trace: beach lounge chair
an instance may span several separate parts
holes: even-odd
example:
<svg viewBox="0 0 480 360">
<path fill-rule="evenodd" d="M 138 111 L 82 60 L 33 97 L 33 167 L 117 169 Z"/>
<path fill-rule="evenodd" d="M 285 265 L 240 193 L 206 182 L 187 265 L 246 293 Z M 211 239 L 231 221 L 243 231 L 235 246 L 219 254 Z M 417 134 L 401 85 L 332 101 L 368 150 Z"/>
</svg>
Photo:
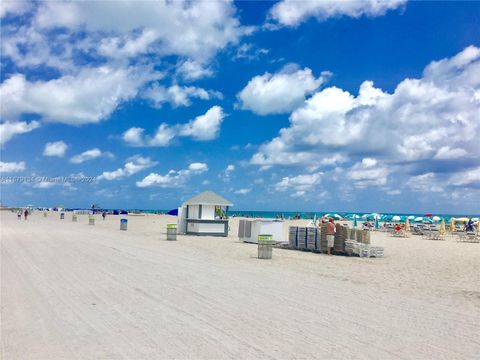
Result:
<svg viewBox="0 0 480 360">
<path fill-rule="evenodd" d="M 457 242 L 465 242 L 480 243 L 480 237 L 474 232 L 462 232 L 464 233 L 460 233 L 457 238 Z"/>
<path fill-rule="evenodd" d="M 447 239 L 443 236 L 437 231 L 428 231 L 430 232 L 426 232 L 426 233 L 423 237 L 423 239 L 430 240 L 445 240 Z"/>
</svg>

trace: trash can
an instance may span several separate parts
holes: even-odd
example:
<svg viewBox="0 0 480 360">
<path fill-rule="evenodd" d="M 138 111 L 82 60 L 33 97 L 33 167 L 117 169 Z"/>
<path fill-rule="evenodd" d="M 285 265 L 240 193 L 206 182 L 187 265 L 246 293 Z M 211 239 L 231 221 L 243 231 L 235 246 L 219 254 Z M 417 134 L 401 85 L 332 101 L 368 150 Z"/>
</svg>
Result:
<svg viewBox="0 0 480 360">
<path fill-rule="evenodd" d="M 266 234 L 262 234 L 258 235 L 258 259 L 272 259 L 272 250 L 273 244 L 272 235 Z"/>
<path fill-rule="evenodd" d="M 47 213 L 45 210 L 43 213 L 44 218 L 45 217 L 47 217 Z"/>
<path fill-rule="evenodd" d="M 95 225 L 95 217 L 93 215 L 89 215 L 89 225 Z"/>
<path fill-rule="evenodd" d="M 60 219 L 64 220 L 63 219 L 65 218 L 65 214 L 63 213 L 60 214 Z"/>
<path fill-rule="evenodd" d="M 167 224 L 167 240 L 170 241 L 176 241 L 177 227 L 177 225 L 175 224 Z"/>
<path fill-rule="evenodd" d="M 77 222 L 77 215 L 76 214 L 72 214 L 72 222 Z"/>
<path fill-rule="evenodd" d="M 123 218 L 123 219 L 120 220 L 120 230 L 124 231 L 128 230 L 127 229 L 128 220 Z"/>
</svg>

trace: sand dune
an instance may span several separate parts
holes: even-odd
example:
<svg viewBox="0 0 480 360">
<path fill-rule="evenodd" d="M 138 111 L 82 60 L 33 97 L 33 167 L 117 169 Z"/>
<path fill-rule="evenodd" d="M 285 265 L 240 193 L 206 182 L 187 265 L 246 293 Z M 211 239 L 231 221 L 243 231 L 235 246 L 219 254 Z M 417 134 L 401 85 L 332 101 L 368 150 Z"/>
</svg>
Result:
<svg viewBox="0 0 480 360">
<path fill-rule="evenodd" d="M 428 241 L 417 238 L 401 239 L 374 234 L 372 242 L 385 247 L 385 259 L 369 259 L 336 257 L 274 248 L 273 260 L 257 260 L 255 245 L 240 243 L 235 236 L 238 220 L 232 219 L 230 238 L 179 236 L 176 242 L 165 242 L 165 225 L 176 218 L 154 215 L 129 218 L 128 232 L 119 232 L 119 217 L 97 218 L 96 226 L 88 226 L 87 216 L 79 216 L 78 223 L 72 223 L 68 214 L 62 222 L 57 214 L 50 214 L 47 219 L 36 213 L 27 221 L 16 221 L 16 214 L 1 212 L 1 353 L 3 359 L 255 359 L 264 358 L 287 359 L 300 358 L 413 359 L 474 359 L 480 352 L 480 244 Z"/>
</svg>

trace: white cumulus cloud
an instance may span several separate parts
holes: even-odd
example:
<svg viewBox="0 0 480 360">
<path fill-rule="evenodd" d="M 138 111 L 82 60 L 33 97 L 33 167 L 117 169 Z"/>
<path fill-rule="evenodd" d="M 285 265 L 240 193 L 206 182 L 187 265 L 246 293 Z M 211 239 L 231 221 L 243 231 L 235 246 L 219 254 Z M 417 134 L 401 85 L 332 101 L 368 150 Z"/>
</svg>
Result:
<svg viewBox="0 0 480 360">
<path fill-rule="evenodd" d="M 218 137 L 219 132 L 221 124 L 225 116 L 226 116 L 223 110 L 220 106 L 213 106 L 204 114 L 197 117 L 186 124 L 181 126 L 179 133 L 182 136 L 187 136 L 199 141 L 205 141 L 212 140 Z"/>
<path fill-rule="evenodd" d="M 109 157 L 113 157 L 113 154 L 112 154 L 108 152 L 102 152 L 100 149 L 96 148 L 92 148 L 94 149 L 87 150 L 83 152 L 80 154 L 73 156 L 69 161 L 76 164 L 80 164 L 86 161 L 92 160 L 99 157 L 104 156 Z"/>
<path fill-rule="evenodd" d="M 468 156 L 468 152 L 465 150 L 461 148 L 452 148 L 448 146 L 444 146 L 439 149 L 438 150 L 434 157 L 434 159 L 443 159 L 445 160 L 450 159 L 454 159 L 463 158 Z"/>
<path fill-rule="evenodd" d="M 6 143 L 15 136 L 21 134 L 29 132 L 39 127 L 40 123 L 38 121 L 24 122 L 26 121 L 11 122 L 7 121 L 7 122 L 0 123 L 0 146 Z"/>
<path fill-rule="evenodd" d="M 74 32 L 84 31 L 89 34 L 105 34 L 98 45 L 98 49 L 101 54 L 111 57 L 134 56 L 154 51 L 159 54 L 168 55 L 178 55 L 201 60 L 211 57 L 219 50 L 231 43 L 236 43 L 241 36 L 250 30 L 241 26 L 239 21 L 236 17 L 235 8 L 231 1 L 168 1 L 139 1 L 134 3 L 127 1 L 118 2 L 106 1 L 74 2 L 41 2 L 33 22 L 37 28 L 47 31 L 53 28 L 66 28 Z"/>
<path fill-rule="evenodd" d="M 179 170 L 170 170 L 164 175 L 156 173 L 151 173 L 141 180 L 136 182 L 136 187 L 144 188 L 154 186 L 165 188 L 169 188 L 182 187 L 192 175 L 196 175 L 201 174 L 208 171 L 208 165 L 205 163 L 191 163 L 187 169 Z"/>
<path fill-rule="evenodd" d="M 4 81 L 0 86 L 0 91 L 2 95 L 1 106 L 1 118 L 16 119 L 23 113 L 32 113 L 40 115 L 44 121 L 57 122 L 74 125 L 79 125 L 89 123 L 95 123 L 105 119 L 123 102 L 135 97 L 140 87 L 148 81 L 156 77 L 147 69 L 139 69 L 135 68 L 125 69 L 121 68 L 117 69 L 105 66 L 98 68 L 86 68 L 80 71 L 76 76 L 66 75 L 56 79 L 44 81 L 28 81 L 23 74 L 15 74 Z"/>
<path fill-rule="evenodd" d="M 275 184 L 275 189 L 281 192 L 292 189 L 296 191 L 303 191 L 303 192 L 311 190 L 317 185 L 321 182 L 321 180 L 323 173 L 319 172 L 318 173 L 308 174 L 304 174 L 293 176 L 283 177 L 281 181 Z"/>
<path fill-rule="evenodd" d="M 154 84 L 142 92 L 142 97 L 151 101 L 154 106 L 158 108 L 167 102 L 171 104 L 175 107 L 184 106 L 191 106 L 191 99 L 196 98 L 202 100 L 219 99 L 223 98 L 222 94 L 216 91 L 208 90 L 193 86 L 185 86 L 173 85 L 168 88 L 157 84 Z"/>
<path fill-rule="evenodd" d="M 439 193 L 445 191 L 444 185 L 442 185 L 440 180 L 436 174 L 432 172 L 428 172 L 430 173 L 426 173 L 419 175 L 411 176 L 405 184 L 414 191 L 419 192 L 435 192 Z"/>
<path fill-rule="evenodd" d="M 356 18 L 363 16 L 375 17 L 384 15 L 389 10 L 395 9 L 403 6 L 407 0 L 350 0 L 346 1 L 330 0 L 312 0 L 308 1 L 286 0 L 282 0 L 274 5 L 269 13 L 269 19 L 273 21 L 274 25 L 281 26 L 295 27 L 309 18 L 314 16 L 319 22 L 334 17 L 346 16 Z"/>
<path fill-rule="evenodd" d="M 157 165 L 157 161 L 153 161 L 148 157 L 144 157 L 137 155 L 128 159 L 123 167 L 113 171 L 104 171 L 101 175 L 97 177 L 97 180 L 109 180 L 107 181 L 115 180 L 131 176 L 141 171 L 154 166 Z"/>
<path fill-rule="evenodd" d="M 181 63 L 177 64 L 176 73 L 179 77 L 186 81 L 193 81 L 201 79 L 201 78 L 210 77 L 213 75 L 213 70 L 204 64 L 198 62 L 190 59 L 188 59 L 180 62 Z"/>
<path fill-rule="evenodd" d="M 470 45 L 454 57 L 430 63 L 425 69 L 421 78 L 415 79 L 411 78 L 401 81 L 391 94 L 375 87 L 371 81 L 364 81 L 357 96 L 336 87 L 328 87 L 315 93 L 290 115 L 290 126 L 282 129 L 276 137 L 261 146 L 251 159 L 251 163 L 262 166 L 285 165 L 318 165 L 320 160 L 337 156 L 340 163 L 350 159 L 375 158 L 384 165 L 369 167 L 362 161 L 349 174 L 359 184 L 375 183 L 374 179 L 368 179 L 366 175 L 374 173 L 379 176 L 377 185 L 385 182 L 387 173 L 409 171 L 418 173 L 427 167 L 434 169 L 437 162 L 467 157 L 474 159 L 468 166 L 476 165 L 475 154 L 480 154 L 480 124 L 479 120 L 480 106 L 480 49 Z M 459 161 L 451 172 L 460 172 L 466 168 Z"/>
<path fill-rule="evenodd" d="M 354 182 L 356 187 L 362 188 L 370 186 L 382 186 L 387 184 L 387 178 L 390 171 L 387 167 L 379 165 L 377 160 L 372 158 L 364 158 L 361 162 L 354 164 L 352 168 L 347 172 L 347 177 Z"/>
<path fill-rule="evenodd" d="M 321 86 L 331 74 L 327 72 L 322 73 L 320 77 L 316 78 L 313 74 L 311 69 L 307 68 L 303 69 L 299 69 L 295 66 L 287 66 L 281 71 L 274 74 L 266 73 L 263 75 L 256 76 L 250 80 L 244 89 L 237 95 L 241 108 L 250 110 L 261 115 L 287 113 L 302 105 L 306 95 L 310 94 Z"/>
<path fill-rule="evenodd" d="M 19 172 L 25 170 L 26 166 L 25 162 L 24 161 L 18 162 L 4 162 L 0 161 L 0 173 L 15 172 Z"/>
<path fill-rule="evenodd" d="M 48 142 L 45 146 L 43 154 L 44 156 L 48 156 L 50 157 L 54 156 L 59 157 L 63 157 L 68 147 L 63 141 L 59 141 L 55 142 Z"/>
<path fill-rule="evenodd" d="M 164 147 L 170 145 L 173 140 L 177 137 L 190 137 L 198 141 L 206 141 L 213 140 L 218 137 L 221 125 L 225 116 L 223 109 L 219 106 L 212 106 L 206 113 L 195 118 L 184 124 L 180 124 L 170 125 L 163 123 L 159 126 L 153 136 L 148 135 L 144 135 L 144 128 L 134 127 L 127 130 L 122 134 L 122 138 L 125 143 L 131 146 L 152 147 Z"/>
<path fill-rule="evenodd" d="M 17 16 L 23 14 L 31 9 L 32 5 L 33 4 L 28 1 L 23 0 L 2 0 L 0 3 L 0 18 L 2 18 L 10 14 L 11 15 L 15 15 Z"/>
<path fill-rule="evenodd" d="M 476 168 L 466 170 L 458 173 L 451 176 L 450 181 L 451 184 L 457 186 L 480 186 L 480 167 L 476 167 Z"/>
</svg>

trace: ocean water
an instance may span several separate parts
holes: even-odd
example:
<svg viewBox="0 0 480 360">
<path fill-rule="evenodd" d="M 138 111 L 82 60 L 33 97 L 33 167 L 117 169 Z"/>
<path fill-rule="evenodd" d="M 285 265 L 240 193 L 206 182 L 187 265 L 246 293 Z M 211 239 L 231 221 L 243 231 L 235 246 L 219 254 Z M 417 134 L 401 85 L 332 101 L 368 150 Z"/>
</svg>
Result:
<svg viewBox="0 0 480 360">
<path fill-rule="evenodd" d="M 326 214 L 337 214 L 346 218 L 354 214 L 361 216 L 370 213 L 356 212 L 311 212 L 289 211 L 263 211 L 241 210 L 229 210 L 229 217 L 233 216 L 242 217 L 274 219 L 278 216 L 279 218 L 283 215 L 285 219 L 293 218 L 297 215 L 302 219 L 312 219 L 315 217 L 319 218 Z M 472 218 L 480 217 L 480 214 L 442 214 L 432 213 L 433 215 L 444 219 L 448 222 L 452 217 L 457 218 L 465 217 Z M 397 216 L 404 217 L 411 216 L 422 217 L 426 214 L 423 213 L 378 213 L 385 217 Z M 136 209 L 128 211 L 138 211 L 148 213 L 166 213 L 171 210 Z"/>
</svg>

